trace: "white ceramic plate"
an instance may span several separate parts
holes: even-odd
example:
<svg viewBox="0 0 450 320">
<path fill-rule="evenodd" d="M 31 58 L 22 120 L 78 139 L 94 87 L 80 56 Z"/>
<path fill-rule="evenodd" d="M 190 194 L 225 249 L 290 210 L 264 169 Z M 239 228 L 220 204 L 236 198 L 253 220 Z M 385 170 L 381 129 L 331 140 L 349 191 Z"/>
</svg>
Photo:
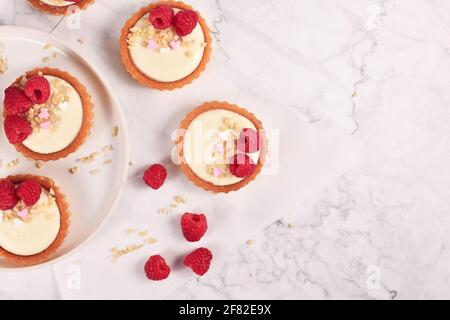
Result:
<svg viewBox="0 0 450 320">
<path fill-rule="evenodd" d="M 3 101 L 3 92 L 15 79 L 26 71 L 38 67 L 48 66 L 65 70 L 75 76 L 85 85 L 92 97 L 95 115 L 91 134 L 78 151 L 65 159 L 46 163 L 43 168 L 37 169 L 34 162 L 26 159 L 15 151 L 6 139 L 2 122 L 0 126 L 0 158 L 3 164 L 0 170 L 0 177 L 22 173 L 31 173 L 51 177 L 67 197 L 72 215 L 69 233 L 64 243 L 50 261 L 40 264 L 39 266 L 47 265 L 62 259 L 86 242 L 105 221 L 116 205 L 125 185 L 129 160 L 129 149 L 126 122 L 118 99 L 100 71 L 84 56 L 50 34 L 32 29 L 10 26 L 0 26 L 0 44 L 4 49 L 3 55 L 8 59 L 8 71 L 0 76 L 0 100 Z M 97 151 L 101 153 L 92 164 L 77 163 L 76 159 Z M 15 267 L 0 259 L 0 269 L 25 269 Z M 6 168 L 8 162 L 20 158 L 20 164 L 13 168 Z M 69 173 L 68 168 L 79 166 L 80 170 L 75 176 Z M 113 145 L 114 151 L 107 153 L 102 151 L 103 146 Z M 119 126 L 119 135 L 113 138 L 112 127 Z M 105 159 L 111 159 L 111 165 L 102 164 Z M 53 48 L 45 50 L 45 44 L 51 44 Z M 90 173 L 94 170 L 100 170 L 96 176 Z M 50 58 L 47 63 L 42 62 L 45 57 Z M 56 51 L 56 57 L 52 56 Z"/>
</svg>

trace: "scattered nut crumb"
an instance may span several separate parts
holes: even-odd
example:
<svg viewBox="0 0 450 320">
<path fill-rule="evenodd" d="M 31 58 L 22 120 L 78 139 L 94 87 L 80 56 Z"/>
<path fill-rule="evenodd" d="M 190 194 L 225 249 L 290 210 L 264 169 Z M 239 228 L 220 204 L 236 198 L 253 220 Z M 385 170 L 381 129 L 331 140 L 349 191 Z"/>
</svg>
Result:
<svg viewBox="0 0 450 320">
<path fill-rule="evenodd" d="M 134 163 L 131 161 L 129 161 L 129 166 L 133 166 Z"/>
<path fill-rule="evenodd" d="M 50 59 L 49 57 L 45 57 L 41 60 L 45 63 L 48 63 Z"/>
<path fill-rule="evenodd" d="M 138 234 L 138 236 L 143 237 L 145 237 L 148 233 L 148 231 L 146 230 L 142 230 L 144 231 L 140 231 Z"/>
<path fill-rule="evenodd" d="M 79 167 L 73 167 L 68 170 L 71 174 L 75 174 L 79 171 Z"/>
<path fill-rule="evenodd" d="M 107 159 L 103 161 L 103 165 L 108 165 L 112 163 L 111 159 Z"/>
<path fill-rule="evenodd" d="M 112 135 L 113 137 L 117 137 L 118 135 L 119 129 L 117 125 L 115 125 L 112 129 Z"/>
<path fill-rule="evenodd" d="M 86 42 L 84 38 L 80 38 L 77 40 L 80 44 L 84 44 Z"/>
<path fill-rule="evenodd" d="M 82 157 L 77 159 L 76 162 L 80 162 L 85 164 L 88 163 L 92 163 L 96 158 L 96 157 L 100 155 L 101 154 L 97 151 L 92 153 L 87 156 Z"/>
<path fill-rule="evenodd" d="M 57 58 L 58 54 L 57 52 L 53 52 L 52 56 L 55 60 Z"/>
<path fill-rule="evenodd" d="M 111 249 L 112 254 L 111 259 L 114 262 L 121 257 L 125 255 L 135 251 L 143 247 L 144 245 L 144 243 L 140 244 L 132 244 L 125 247 L 126 248 L 119 249 L 115 247 Z"/>
<path fill-rule="evenodd" d="M 147 238 L 146 241 L 146 243 L 151 244 L 153 244 L 157 242 L 157 239 L 153 238 Z"/>
<path fill-rule="evenodd" d="M 102 149 L 103 152 L 107 153 L 113 151 L 114 149 L 112 145 L 106 145 L 108 146 L 104 146 Z"/>
<path fill-rule="evenodd" d="M 125 231 L 125 233 L 129 235 L 130 234 L 134 233 L 136 230 L 137 229 L 131 228 L 127 228 Z"/>
<path fill-rule="evenodd" d="M 35 163 L 35 167 L 38 169 L 40 169 L 44 167 L 44 162 L 40 161 L 36 161 Z"/>
<path fill-rule="evenodd" d="M 177 203 L 185 203 L 185 199 L 180 195 L 175 195 L 174 197 L 174 201 Z"/>
<path fill-rule="evenodd" d="M 6 168 L 9 169 L 16 167 L 20 162 L 20 159 L 17 159 L 13 160 L 6 165 Z"/>
<path fill-rule="evenodd" d="M 171 210 L 169 208 L 163 207 L 164 208 L 159 208 L 158 210 L 158 214 L 159 213 L 167 214 L 170 213 Z"/>
<path fill-rule="evenodd" d="M 92 175 L 98 175 L 100 172 L 100 170 L 96 169 L 92 170 L 91 170 L 88 172 Z"/>
<path fill-rule="evenodd" d="M 193 53 L 189 50 L 188 49 L 185 53 L 185 56 L 188 57 L 192 57 L 193 55 Z"/>
<path fill-rule="evenodd" d="M 48 43 L 44 46 L 44 48 L 42 49 L 47 50 L 53 47 L 52 44 Z"/>
<path fill-rule="evenodd" d="M 250 246 L 251 245 L 255 242 L 252 240 L 248 240 L 247 239 L 246 244 Z"/>
</svg>

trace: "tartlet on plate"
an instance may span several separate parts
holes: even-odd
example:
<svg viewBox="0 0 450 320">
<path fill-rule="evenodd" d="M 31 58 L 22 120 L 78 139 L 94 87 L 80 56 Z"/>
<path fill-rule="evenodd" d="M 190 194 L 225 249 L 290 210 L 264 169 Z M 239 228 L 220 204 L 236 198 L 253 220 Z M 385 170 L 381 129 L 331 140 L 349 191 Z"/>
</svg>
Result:
<svg viewBox="0 0 450 320">
<path fill-rule="evenodd" d="M 255 179 L 263 167 L 267 152 L 267 138 L 262 124 L 252 113 L 238 106 L 224 102 L 213 101 L 205 103 L 191 111 L 181 122 L 176 140 L 176 152 L 178 163 L 183 173 L 196 185 L 208 191 L 212 191 L 216 193 L 235 191 L 243 187 Z"/>
<path fill-rule="evenodd" d="M 58 69 L 45 67 L 32 70 L 20 77 L 9 87 L 5 91 L 3 115 L 5 133 L 10 143 L 23 155 L 34 160 L 49 161 L 63 158 L 76 151 L 90 133 L 94 116 L 91 98 L 86 89 L 75 77 L 64 71 Z"/>
<path fill-rule="evenodd" d="M 73 12 L 73 7 L 76 6 L 80 10 L 84 10 L 96 0 L 28 0 L 29 3 L 35 8 L 43 12 L 54 15 L 66 15 L 75 13 L 77 12 Z"/>
<path fill-rule="evenodd" d="M 70 215 L 69 208 L 64 195 L 50 178 L 26 174 L 10 176 L 5 179 L 0 179 L 0 193 L 2 197 L 0 201 L 0 259 L 4 259 L 10 263 L 21 266 L 34 265 L 48 260 L 62 244 L 68 232 L 70 221 Z M 10 193 L 15 191 L 15 195 Z"/>
<path fill-rule="evenodd" d="M 200 76 L 209 60 L 212 49 L 211 45 L 212 39 L 206 23 L 199 13 L 190 6 L 178 1 L 158 1 L 140 9 L 126 22 L 122 30 L 119 42 L 121 58 L 126 70 L 136 81 L 145 86 L 160 90 L 171 90 L 185 86 Z"/>
</svg>

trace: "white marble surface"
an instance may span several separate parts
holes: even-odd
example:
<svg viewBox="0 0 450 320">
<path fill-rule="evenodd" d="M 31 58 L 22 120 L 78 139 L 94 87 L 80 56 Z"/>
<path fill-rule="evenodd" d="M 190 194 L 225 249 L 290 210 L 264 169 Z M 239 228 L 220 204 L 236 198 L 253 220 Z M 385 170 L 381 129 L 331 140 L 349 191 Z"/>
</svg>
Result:
<svg viewBox="0 0 450 320">
<path fill-rule="evenodd" d="M 450 298 L 450 173 L 446 170 L 450 160 L 450 37 L 450 2 L 446 0 L 211 0 L 191 0 L 192 4 L 202 12 L 214 33 L 215 43 L 214 62 L 227 70 L 230 79 L 241 86 L 241 90 L 280 107 L 293 107 L 313 121 L 327 117 L 347 128 L 365 145 L 367 158 L 362 166 L 350 172 L 306 203 L 299 203 L 297 209 L 256 236 L 252 245 L 243 245 L 220 270 L 197 281 L 192 281 L 171 295 L 175 299 L 225 298 L 366 299 L 401 299 Z M 135 9 L 149 1 L 137 0 L 97 1 L 81 18 L 81 30 L 67 30 L 66 21 L 40 14 L 29 7 L 24 0 L 6 0 L 0 2 L 0 23 L 27 26 L 54 32 L 88 51 L 99 45 L 110 49 L 112 59 L 117 59 L 115 41 L 122 23 Z M 0 298 L 58 298 L 58 293 L 50 270 L 42 270 L 26 276 L 19 274 L 3 279 L 1 274 Z M 88 17 L 110 20 L 111 31 L 98 30 Z M 113 6 L 114 15 L 100 14 L 107 5 Z M 92 53 L 92 58 L 100 63 L 108 58 Z M 75 40 L 85 37 L 88 43 L 83 46 Z M 122 67 L 115 62 L 110 68 L 115 71 Z M 89 39 L 97 39 L 96 44 L 89 44 Z M 126 88 L 121 88 L 119 94 L 126 94 Z"/>
</svg>

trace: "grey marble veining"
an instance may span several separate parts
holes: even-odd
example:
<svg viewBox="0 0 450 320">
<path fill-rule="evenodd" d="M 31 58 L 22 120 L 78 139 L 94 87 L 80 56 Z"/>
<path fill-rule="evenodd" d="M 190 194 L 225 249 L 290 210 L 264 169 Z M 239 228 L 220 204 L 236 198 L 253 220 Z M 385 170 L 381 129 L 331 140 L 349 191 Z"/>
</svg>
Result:
<svg viewBox="0 0 450 320">
<path fill-rule="evenodd" d="M 220 270 L 185 285 L 169 297 L 176 299 L 222 298 L 365 299 L 403 299 L 450 298 L 450 172 L 447 168 L 450 161 L 450 37 L 450 2 L 446 0 L 314 0 L 192 0 L 191 4 L 202 12 L 211 28 L 215 41 L 214 59 L 244 91 L 283 107 L 294 108 L 312 121 L 329 118 L 347 129 L 365 145 L 365 162 L 306 202 L 298 204 L 296 209 L 257 235 L 249 235 L 252 244 L 243 244 Z M 19 275 L 13 279 L 1 279 L 0 298 L 56 298 L 58 294 L 50 272 L 44 270 L 31 274 Z M 28 26 L 63 35 L 65 29 L 60 19 L 41 14 L 32 9 L 22 0 L 0 1 L 0 23 Z M 98 1 L 84 15 L 98 15 L 98 19 L 111 19 L 114 13 L 128 15 L 148 1 Z M 104 44 L 99 36 L 117 37 L 122 21 L 111 21 L 111 31 L 97 30 L 92 24 L 66 34 L 71 42 L 84 35 L 95 46 Z M 103 7 L 109 7 L 111 13 L 104 13 Z"/>
</svg>

